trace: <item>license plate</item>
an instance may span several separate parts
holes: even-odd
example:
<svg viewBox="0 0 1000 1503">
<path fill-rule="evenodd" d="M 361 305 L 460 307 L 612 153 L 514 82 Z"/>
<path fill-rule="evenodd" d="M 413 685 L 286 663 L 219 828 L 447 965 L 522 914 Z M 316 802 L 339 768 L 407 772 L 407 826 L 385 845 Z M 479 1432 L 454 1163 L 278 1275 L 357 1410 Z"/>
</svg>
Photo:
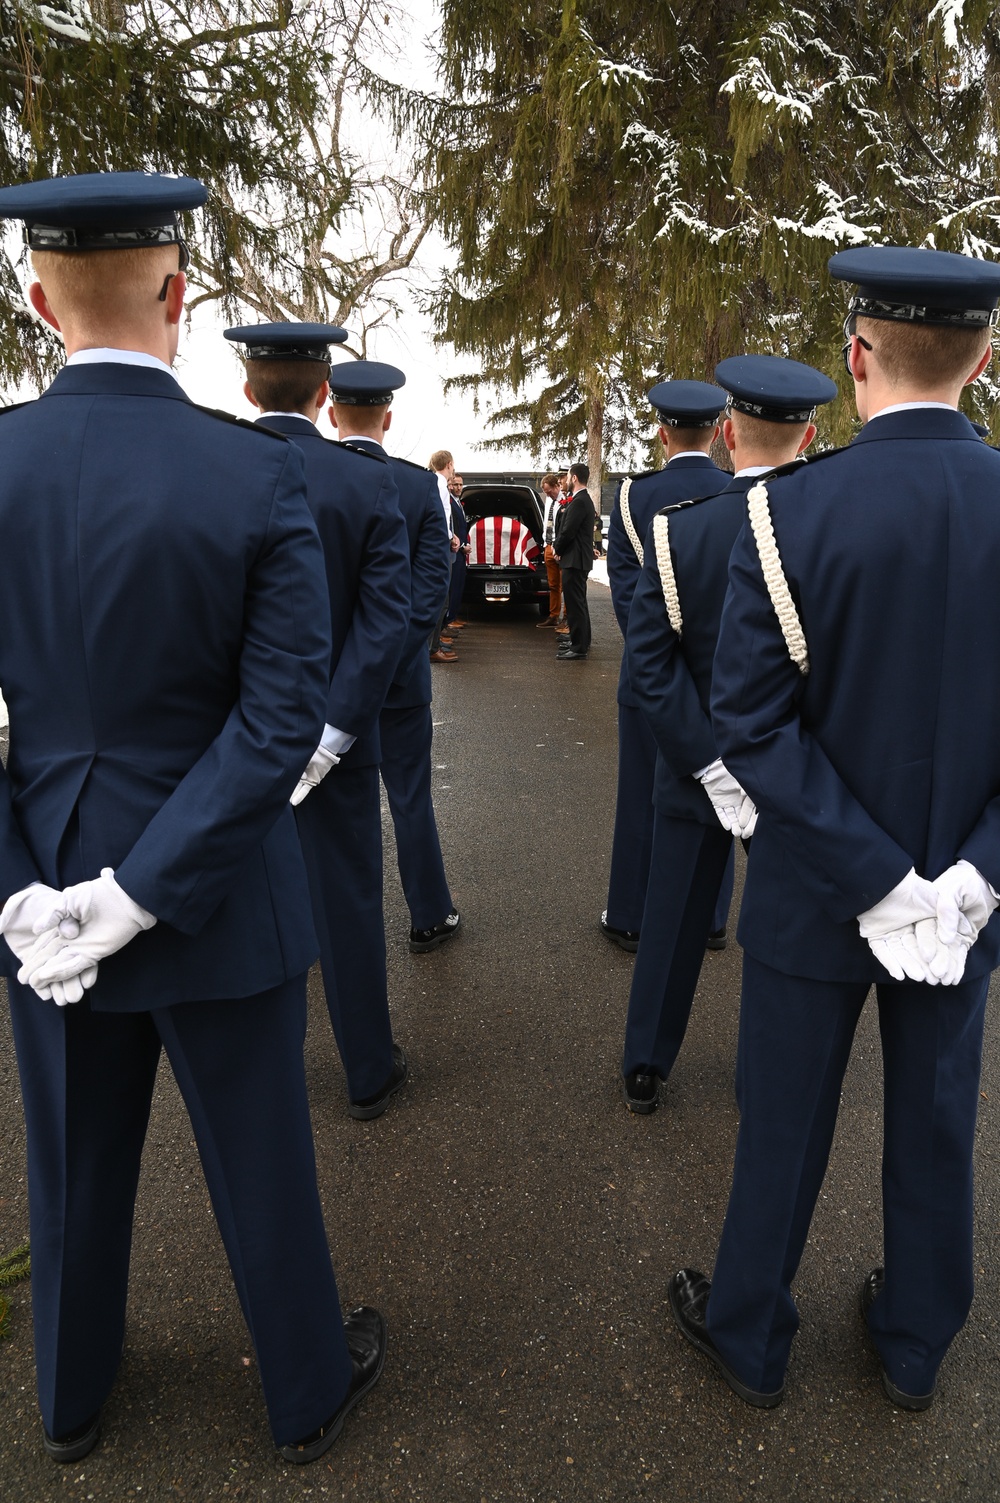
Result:
<svg viewBox="0 0 1000 1503">
<path fill-rule="evenodd" d="M 509 597 L 511 588 L 509 581 L 485 582 L 485 595 L 488 597 Z"/>
</svg>

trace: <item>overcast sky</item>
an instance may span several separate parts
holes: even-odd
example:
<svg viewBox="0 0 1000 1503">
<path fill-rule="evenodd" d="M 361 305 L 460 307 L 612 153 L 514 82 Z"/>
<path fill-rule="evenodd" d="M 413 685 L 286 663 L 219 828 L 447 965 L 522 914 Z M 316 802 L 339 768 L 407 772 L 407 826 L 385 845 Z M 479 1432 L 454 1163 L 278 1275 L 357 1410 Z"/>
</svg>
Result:
<svg viewBox="0 0 1000 1503">
<path fill-rule="evenodd" d="M 448 448 L 454 453 L 458 470 L 530 468 L 530 454 L 516 452 L 507 457 L 477 452 L 475 445 L 483 435 L 483 421 L 473 413 L 473 397 L 455 393 L 444 396 L 444 380 L 470 368 L 469 362 L 456 363 L 448 346 L 434 346 L 430 320 L 421 313 L 412 292 L 432 284 L 447 260 L 448 250 L 441 237 L 432 232 L 423 242 L 416 265 L 392 282 L 395 297 L 404 305 L 403 316 L 374 331 L 369 337 L 368 358 L 389 362 L 406 371 L 407 384 L 395 397 L 389 447 L 395 453 L 424 465 L 435 449 Z M 234 351 L 221 336 L 222 325 L 206 306 L 195 311 L 191 332 L 183 338 L 177 373 L 193 400 L 245 416 L 253 415 L 242 394 L 243 369 Z M 436 87 L 430 42 L 437 25 L 435 0 L 400 0 L 409 20 L 405 42 L 394 57 L 381 60 L 383 71 L 426 90 Z M 392 155 L 393 147 L 379 127 L 357 115 L 352 126 L 354 148 L 373 166 Z"/>
</svg>

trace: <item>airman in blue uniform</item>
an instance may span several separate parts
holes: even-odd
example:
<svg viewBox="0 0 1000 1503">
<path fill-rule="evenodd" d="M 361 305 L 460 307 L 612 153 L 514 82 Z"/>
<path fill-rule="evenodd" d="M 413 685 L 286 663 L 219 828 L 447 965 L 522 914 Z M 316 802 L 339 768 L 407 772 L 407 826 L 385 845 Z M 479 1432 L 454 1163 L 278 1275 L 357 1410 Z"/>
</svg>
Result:
<svg viewBox="0 0 1000 1503">
<path fill-rule="evenodd" d="M 431 670 L 426 648 L 428 636 L 441 616 L 450 583 L 452 554 L 436 476 L 419 465 L 389 456 L 410 543 L 411 583 L 410 631 L 379 719 L 382 773 L 394 826 L 400 877 L 411 917 L 409 947 L 412 953 L 428 953 L 454 936 L 461 922 L 446 877 L 432 799 L 431 783 L 432 763 Z M 382 441 L 390 425 L 393 393 L 405 383 L 405 374 L 393 366 L 375 362 L 359 361 L 335 365 L 331 374 L 331 414 L 343 443 L 385 457 Z"/>
<path fill-rule="evenodd" d="M 395 673 L 408 629 L 410 602 L 409 544 L 391 468 L 384 459 L 350 449 L 321 435 L 315 424 L 328 399 L 331 346 L 346 338 L 346 332 L 332 325 L 285 323 L 229 329 L 225 335 L 246 351 L 246 395 L 262 411 L 257 424 L 283 434 L 300 448 L 305 460 L 308 501 L 323 545 L 332 623 L 331 676 L 323 737 L 292 799 L 309 877 L 327 1005 L 347 1079 L 350 1116 L 367 1121 L 380 1115 L 407 1079 L 408 1063 L 402 1047 L 393 1041 L 388 999 L 383 904 L 383 863 L 379 776 L 378 718 Z"/>
<path fill-rule="evenodd" d="M 716 367 L 715 378 L 729 396 L 722 434 L 735 459 L 736 474 L 720 492 L 663 508 L 652 520 L 644 546 L 644 559 L 629 618 L 627 644 L 632 693 L 657 742 L 653 847 L 642 934 L 630 991 L 623 1064 L 625 1102 L 633 1112 L 652 1112 L 683 1041 L 724 871 L 732 859 L 734 834 L 751 834 L 751 814 L 738 818 L 743 796 L 719 759 L 709 715 L 712 667 L 727 584 L 729 556 L 746 517 L 746 495 L 759 475 L 796 456 L 813 441 L 815 408 L 836 396 L 835 383 L 809 366 L 772 356 L 727 358 Z"/>
<path fill-rule="evenodd" d="M 939 1367 L 973 1300 L 972 1162 L 986 991 L 1000 952 L 1000 655 L 1000 509 L 1000 460 L 957 410 L 961 390 L 986 367 L 1000 289 L 1000 265 L 933 250 L 873 246 L 837 253 L 829 264 L 833 276 L 857 285 L 846 325 L 845 357 L 863 429 L 848 447 L 799 464 L 750 490 L 747 525 L 734 548 L 714 674 L 712 716 L 718 753 L 759 809 L 739 927 L 744 956 L 741 1029 L 742 1113 L 730 1199 L 712 1282 L 691 1268 L 674 1277 L 669 1296 L 680 1327 L 747 1402 L 767 1407 L 780 1401 L 797 1315 L 791 1289 L 823 1179 L 855 1026 L 872 985 L 876 988 L 885 1081 L 883 1156 L 884 1257 L 862 1282 L 861 1304 L 892 1403 L 921 1410 L 933 1401 Z"/>
<path fill-rule="evenodd" d="M 251 1332 L 274 1438 L 288 1461 L 310 1461 L 326 1450 L 385 1362 L 385 1322 L 371 1309 L 342 1318 L 319 1204 L 304 1072 L 305 974 L 317 951 L 306 877 L 289 798 L 320 738 L 329 683 L 329 605 L 321 547 L 306 502 L 302 454 L 283 438 L 192 405 L 171 373 L 183 307 L 186 255 L 176 214 L 205 202 L 204 186 L 191 179 L 133 173 L 88 175 L 0 190 L 0 217 L 25 219 L 38 280 L 28 294 L 40 315 L 62 331 L 69 359 L 44 396 L 0 416 L 0 687 L 10 710 L 10 756 L 0 779 L 0 929 L 27 1125 L 35 1351 L 46 1451 L 70 1463 L 92 1450 L 121 1356 L 134 1200 L 159 1055 L 165 1049 L 188 1110 L 239 1297 Z"/>
<path fill-rule="evenodd" d="M 654 514 L 665 506 L 723 489 L 730 477 L 709 458 L 709 450 L 719 432 L 718 418 L 727 398 L 719 388 L 702 381 L 681 380 L 660 382 L 647 394 L 660 422 L 659 436 L 667 458 L 662 469 L 623 480 L 608 523 L 607 564 L 613 606 L 623 637 L 627 637 L 630 608 L 643 563 L 643 542 Z M 634 952 L 638 947 L 641 920 L 646 897 L 652 839 L 652 803 L 656 744 L 630 685 L 627 641 L 618 683 L 618 772 L 615 818 L 607 907 L 601 918 L 601 930 L 623 949 Z"/>
</svg>

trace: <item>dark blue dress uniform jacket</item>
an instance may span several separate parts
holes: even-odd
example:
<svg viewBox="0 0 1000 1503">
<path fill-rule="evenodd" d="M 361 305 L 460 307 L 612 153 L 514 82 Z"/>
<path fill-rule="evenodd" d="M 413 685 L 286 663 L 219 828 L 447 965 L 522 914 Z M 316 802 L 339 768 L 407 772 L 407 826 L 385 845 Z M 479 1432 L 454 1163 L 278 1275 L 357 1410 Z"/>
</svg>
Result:
<svg viewBox="0 0 1000 1503">
<path fill-rule="evenodd" d="M 633 479 L 629 494 L 629 507 L 638 537 L 645 540 L 653 515 L 664 507 L 698 496 L 711 495 L 724 488 L 732 477 L 720 469 L 707 456 L 701 457 L 678 457 L 660 470 L 640 475 Z M 606 554 L 613 608 L 622 634 L 626 638 L 633 595 L 639 580 L 641 567 L 622 520 L 619 491 L 609 521 Z M 636 706 L 636 701 L 629 684 L 627 643 L 622 659 L 618 690 L 618 703 Z"/>
<path fill-rule="evenodd" d="M 1000 455 L 981 443 L 964 415 L 933 407 L 875 417 L 846 449 L 813 460 L 767 483 L 777 544 L 807 641 L 812 671 L 804 678 L 791 662 L 765 587 L 749 527 L 736 544 L 715 669 L 712 712 L 719 753 L 760 809 L 739 927 L 739 941 L 755 958 L 786 974 L 842 981 L 888 980 L 857 931 L 856 916 L 884 897 L 912 866 L 930 880 L 964 856 L 1000 889 Z M 969 954 L 965 976 L 973 979 L 998 965 L 1000 916 L 994 915 Z M 808 593 L 800 598 L 798 578 L 808 579 Z"/>
<path fill-rule="evenodd" d="M 308 500 L 324 547 L 332 629 L 332 671 L 326 710 L 327 723 L 358 738 L 344 756 L 351 766 L 378 765 L 378 717 L 393 679 L 408 631 L 410 608 L 410 572 L 408 534 L 399 508 L 396 482 L 387 460 L 322 437 L 315 425 L 305 417 L 270 415 L 258 423 L 291 439 L 304 455 Z"/>
<path fill-rule="evenodd" d="M 184 1001 L 254 995 L 306 970 L 317 954 L 303 860 L 288 798 L 321 735 L 329 680 L 329 606 L 322 551 L 306 501 L 301 452 L 273 435 L 195 408 L 172 377 L 153 369 L 107 363 L 63 369 L 43 397 L 0 417 L 0 533 L 4 586 L 0 594 L 0 686 L 11 710 L 8 770 L 0 773 L 0 896 L 38 879 L 59 888 L 113 867 L 124 889 L 161 922 L 102 963 L 90 1004 L 98 1010 L 139 1011 Z M 118 476 L 121 453 L 141 456 L 143 486 L 124 494 Z M 9 946 L 0 945 L 7 974 L 17 971 Z"/>
<path fill-rule="evenodd" d="M 353 437 L 347 446 L 387 457 L 398 491 L 398 505 L 406 526 L 410 555 L 411 601 L 409 629 L 385 703 L 387 710 L 430 704 L 432 693 L 428 638 L 437 621 L 446 598 L 451 576 L 451 551 L 436 476 L 431 472 L 408 461 L 387 455 L 376 442 Z"/>
<path fill-rule="evenodd" d="M 637 702 L 653 732 L 658 748 L 653 798 L 656 809 L 665 814 L 715 827 L 719 822 L 706 792 L 692 775 L 718 758 L 710 714 L 713 661 L 727 587 L 729 557 L 746 515 L 746 494 L 755 481 L 752 477 L 730 478 L 725 490 L 668 512 L 669 537 L 682 618 L 682 637 L 679 641 L 667 615 L 651 524 L 644 543 L 644 563 L 632 600 L 627 639 L 631 687 Z"/>
</svg>

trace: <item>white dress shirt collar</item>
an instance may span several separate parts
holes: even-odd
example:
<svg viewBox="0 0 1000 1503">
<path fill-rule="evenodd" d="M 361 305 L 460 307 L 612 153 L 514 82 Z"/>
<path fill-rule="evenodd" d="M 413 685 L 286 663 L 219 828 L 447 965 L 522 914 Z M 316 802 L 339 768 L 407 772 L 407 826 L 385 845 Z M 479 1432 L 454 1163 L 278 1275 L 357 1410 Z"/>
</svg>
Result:
<svg viewBox="0 0 1000 1503">
<path fill-rule="evenodd" d="M 900 412 L 925 409 L 941 409 L 954 412 L 956 408 L 950 404 L 936 401 L 911 401 L 892 405 L 881 409 L 868 420 L 873 421 L 878 418 Z"/>
<path fill-rule="evenodd" d="M 269 411 L 265 412 L 260 412 L 256 421 L 262 421 L 269 418 L 279 417 L 282 418 L 296 418 L 308 422 L 315 427 L 316 425 L 314 421 L 301 412 L 281 411 Z"/>
<path fill-rule="evenodd" d="M 165 362 L 145 352 L 113 348 L 90 348 L 77 351 L 66 359 L 66 367 L 103 363 L 111 363 L 144 367 L 158 370 L 176 379 L 175 373 Z"/>
<path fill-rule="evenodd" d="M 772 465 L 748 466 L 740 469 L 735 472 L 734 478 L 751 477 L 763 474 L 768 473 L 776 467 Z"/>
<path fill-rule="evenodd" d="M 696 450 L 694 451 L 681 451 L 671 456 L 667 463 L 668 465 L 676 460 L 684 458 L 696 458 L 710 460 L 710 456 L 702 450 Z"/>
</svg>

